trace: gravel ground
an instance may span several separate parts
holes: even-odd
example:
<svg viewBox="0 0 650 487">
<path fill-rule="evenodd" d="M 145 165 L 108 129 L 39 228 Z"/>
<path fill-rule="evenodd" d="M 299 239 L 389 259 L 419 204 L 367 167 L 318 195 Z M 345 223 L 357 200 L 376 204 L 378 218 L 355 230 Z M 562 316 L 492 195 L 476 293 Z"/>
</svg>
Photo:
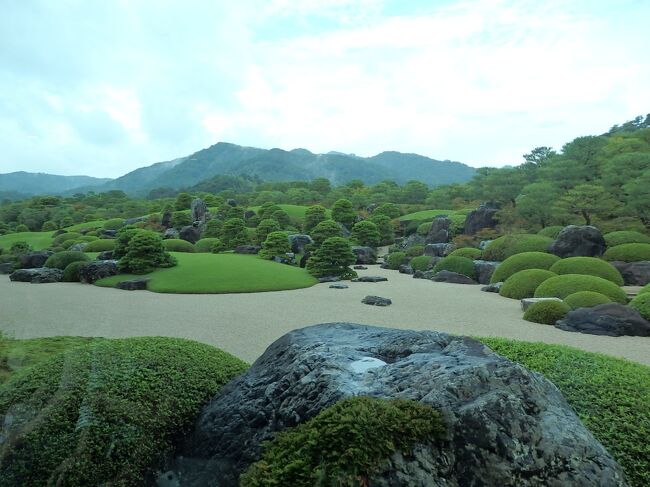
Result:
<svg viewBox="0 0 650 487">
<path fill-rule="evenodd" d="M 328 284 L 319 284 L 308 289 L 262 293 L 209 295 L 183 295 L 161 294 L 144 291 L 122 291 L 72 283 L 43 284 L 11 283 L 7 276 L 0 276 L 0 329 L 14 338 L 25 338 L 64 335 L 116 337 L 159 335 L 189 338 L 217 346 L 251 363 L 276 339 L 290 330 L 313 324 L 340 321 L 419 330 L 434 330 L 463 335 L 496 336 L 522 340 L 564 344 L 586 350 L 625 358 L 650 365 L 650 337 L 607 337 L 565 332 L 550 326 L 526 322 L 522 318 L 519 302 L 481 291 L 479 286 L 457 285 L 420 280 L 371 265 L 368 271 L 359 271 L 361 275 L 382 275 L 388 277 L 388 282 L 374 283 L 348 283 L 349 289 L 330 289 Z M 360 302 L 367 295 L 376 295 L 393 299 L 390 307 L 369 306 Z"/>
</svg>

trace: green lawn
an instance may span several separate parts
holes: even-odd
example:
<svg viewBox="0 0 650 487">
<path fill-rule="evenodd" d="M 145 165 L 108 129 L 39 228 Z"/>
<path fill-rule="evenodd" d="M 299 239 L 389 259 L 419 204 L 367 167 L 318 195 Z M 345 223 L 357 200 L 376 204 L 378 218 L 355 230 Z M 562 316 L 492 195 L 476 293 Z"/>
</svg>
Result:
<svg viewBox="0 0 650 487">
<path fill-rule="evenodd" d="M 289 216 L 289 217 L 298 219 L 301 221 L 303 221 L 305 217 L 305 213 L 309 206 L 299 205 L 284 204 L 280 204 L 276 206 L 278 206 L 286 212 Z M 248 208 L 258 213 L 260 206 L 256 206 L 253 207 Z M 328 218 L 331 217 L 331 212 L 328 208 L 326 211 L 326 215 Z"/>
<path fill-rule="evenodd" d="M 398 219 L 401 221 L 420 221 L 431 220 L 439 215 L 447 215 L 456 214 L 455 210 L 434 209 L 430 210 L 425 210 L 412 213 L 402 216 Z"/>
<path fill-rule="evenodd" d="M 17 233 L 13 233 L 4 235 L 0 235 L 0 247 L 4 248 L 8 250 L 14 242 L 25 241 L 35 250 L 41 250 L 50 246 L 52 242 L 52 236 L 53 232 L 21 232 Z"/>
<path fill-rule="evenodd" d="M 317 280 L 304 269 L 261 259 L 257 256 L 226 253 L 221 254 L 199 253 L 172 253 L 178 260 L 178 266 L 166 269 L 159 269 L 145 276 L 150 278 L 148 289 L 155 292 L 166 293 L 238 293 L 272 291 L 304 288 L 316 284 Z M 106 287 L 114 287 L 118 282 L 143 276 L 123 274 L 99 280 L 96 285 Z"/>
</svg>

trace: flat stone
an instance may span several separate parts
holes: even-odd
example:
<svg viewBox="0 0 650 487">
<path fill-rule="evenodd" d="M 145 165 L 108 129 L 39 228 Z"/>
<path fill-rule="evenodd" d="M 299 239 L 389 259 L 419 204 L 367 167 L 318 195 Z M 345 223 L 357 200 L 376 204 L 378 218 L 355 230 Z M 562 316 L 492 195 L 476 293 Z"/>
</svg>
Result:
<svg viewBox="0 0 650 487">
<path fill-rule="evenodd" d="M 437 282 L 442 282 L 458 284 L 478 284 L 476 281 L 467 276 L 458 273 L 445 270 L 441 270 L 433 275 L 430 280 Z"/>
<path fill-rule="evenodd" d="M 481 291 L 485 292 L 498 293 L 499 293 L 501 288 L 503 284 L 503 282 L 497 282 L 499 283 L 495 283 L 489 284 L 481 288 Z"/>
<path fill-rule="evenodd" d="M 369 268 L 363 265 L 356 265 L 352 268 L 356 270 L 366 270 Z"/>
<path fill-rule="evenodd" d="M 588 334 L 612 336 L 650 336 L 650 322 L 644 319 L 636 309 L 617 303 L 608 303 L 588 308 L 580 308 L 570 311 L 563 319 L 556 322 L 555 327 L 562 330 Z"/>
<path fill-rule="evenodd" d="M 351 282 L 369 282 L 374 283 L 388 281 L 388 278 L 381 276 L 362 276 L 351 280 L 353 281 Z"/>
<path fill-rule="evenodd" d="M 329 288 L 336 289 L 348 289 L 349 286 L 347 284 L 341 283 L 334 283 L 329 286 Z"/>
<path fill-rule="evenodd" d="M 364 305 L 365 304 L 376 306 L 382 306 L 380 307 L 388 306 L 392 304 L 392 300 L 388 298 L 385 298 L 377 296 L 367 296 L 361 301 Z"/>
<path fill-rule="evenodd" d="M 37 283 L 53 283 L 61 281 L 63 277 L 63 271 L 59 269 L 42 267 L 43 268 L 19 269 L 11 273 L 9 277 L 11 281 Z"/>
<path fill-rule="evenodd" d="M 145 278 L 143 279 L 139 279 L 127 280 L 119 282 L 116 286 L 118 289 L 131 291 L 138 290 L 146 290 L 148 283 L 150 279 Z"/>
<path fill-rule="evenodd" d="M 321 283 L 336 282 L 341 281 L 341 277 L 339 276 L 323 276 L 318 278 L 318 281 Z"/>
<path fill-rule="evenodd" d="M 544 297 L 540 298 L 525 298 L 520 301 L 522 310 L 526 311 L 529 307 L 538 302 L 549 301 L 562 302 L 562 300 L 558 298 L 554 297 Z"/>
</svg>

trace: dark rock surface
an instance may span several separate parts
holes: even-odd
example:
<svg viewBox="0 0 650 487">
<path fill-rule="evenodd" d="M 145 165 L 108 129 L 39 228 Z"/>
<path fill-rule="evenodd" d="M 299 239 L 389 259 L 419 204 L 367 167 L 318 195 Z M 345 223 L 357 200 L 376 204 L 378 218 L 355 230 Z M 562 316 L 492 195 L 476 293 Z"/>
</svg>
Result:
<svg viewBox="0 0 650 487">
<path fill-rule="evenodd" d="M 346 289 L 350 287 L 346 284 L 342 283 L 334 283 L 329 286 L 329 288 L 336 289 Z"/>
<path fill-rule="evenodd" d="M 369 305 L 384 307 L 389 306 L 393 303 L 391 299 L 378 296 L 369 295 L 362 299 L 361 303 Z"/>
<path fill-rule="evenodd" d="M 480 230 L 486 228 L 495 228 L 498 223 L 495 217 L 498 209 L 484 204 L 479 206 L 476 210 L 470 212 L 467 216 L 464 226 L 464 233 L 468 235 L 474 235 Z"/>
<path fill-rule="evenodd" d="M 201 231 L 199 227 L 193 225 L 189 225 L 182 228 L 179 233 L 179 238 L 183 240 L 187 241 L 193 244 L 197 242 L 197 241 L 201 239 Z"/>
<path fill-rule="evenodd" d="M 122 290 L 127 290 L 131 291 L 138 290 L 146 290 L 148 283 L 150 279 L 145 278 L 141 279 L 126 280 L 119 282 L 115 287 Z"/>
<path fill-rule="evenodd" d="M 207 219 L 207 215 L 208 211 L 207 205 L 203 199 L 199 198 L 195 198 L 191 203 L 191 221 L 196 222 L 205 223 Z"/>
<path fill-rule="evenodd" d="M 376 263 L 377 259 L 377 254 L 375 249 L 371 247 L 365 246 L 352 246 L 352 251 L 355 255 L 357 259 L 355 264 L 360 265 L 371 265 Z"/>
<path fill-rule="evenodd" d="M 309 235 L 303 234 L 292 234 L 294 235 L 289 235 L 289 239 L 291 247 L 291 251 L 296 254 L 302 253 L 307 245 L 313 244 L 313 239 Z"/>
<path fill-rule="evenodd" d="M 67 249 L 70 251 L 84 251 L 84 250 L 87 245 L 87 243 L 80 242 L 81 243 L 79 243 L 74 244 Z"/>
<path fill-rule="evenodd" d="M 257 254 L 261 250 L 261 246 L 251 245 L 238 245 L 234 250 L 235 253 L 242 254 Z"/>
<path fill-rule="evenodd" d="M 422 271 L 418 270 L 414 272 L 413 277 L 413 278 L 420 279 L 427 279 L 432 280 L 436 273 L 434 270 Z"/>
<path fill-rule="evenodd" d="M 81 283 L 87 283 L 91 284 L 100 279 L 118 274 L 117 260 L 102 260 L 100 261 L 93 261 L 80 268 L 79 273 Z"/>
<path fill-rule="evenodd" d="M 63 277 L 63 271 L 59 269 L 40 267 L 42 268 L 19 269 L 11 273 L 9 277 L 11 281 L 37 283 L 52 283 L 61 281 Z"/>
<path fill-rule="evenodd" d="M 255 211 L 251 210 L 247 210 L 244 214 L 244 219 L 247 220 L 257 216 L 257 214 Z"/>
<path fill-rule="evenodd" d="M 414 273 L 414 269 L 408 264 L 403 264 L 399 266 L 398 271 L 400 273 L 409 275 L 413 275 Z"/>
<path fill-rule="evenodd" d="M 0 266 L 0 274 L 12 274 L 14 265 L 10 262 L 6 263 L 1 263 Z"/>
<path fill-rule="evenodd" d="M 357 278 L 352 279 L 352 282 L 368 282 L 373 283 L 389 281 L 387 280 L 389 279 L 383 276 L 371 276 L 367 275 L 365 276 L 361 276 Z"/>
<path fill-rule="evenodd" d="M 596 227 L 590 226 L 581 226 L 571 225 L 564 228 L 558 235 L 556 239 L 551 245 L 549 249 L 550 252 L 562 258 L 581 256 L 594 257 L 599 257 L 606 251 L 606 243 L 601 233 Z"/>
<path fill-rule="evenodd" d="M 54 253 L 50 251 L 40 251 L 38 252 L 32 252 L 25 254 L 19 256 L 19 267 L 24 269 L 41 268 L 49 257 Z"/>
<path fill-rule="evenodd" d="M 429 244 L 425 245 L 424 251 L 424 255 L 435 257 L 443 257 L 447 255 L 451 247 L 449 244 L 443 243 L 436 243 L 434 244 Z"/>
<path fill-rule="evenodd" d="M 103 251 L 98 254 L 96 260 L 113 260 L 113 251 L 109 250 L 107 251 Z"/>
<path fill-rule="evenodd" d="M 483 240 L 479 242 L 478 248 L 481 250 L 485 250 L 485 248 L 494 240 Z"/>
<path fill-rule="evenodd" d="M 474 267 L 475 273 L 477 277 L 477 281 L 481 284 L 489 284 L 493 273 L 498 266 L 501 262 L 494 261 L 474 260 Z"/>
<path fill-rule="evenodd" d="M 307 262 L 311 256 L 311 252 L 309 250 L 305 250 L 305 252 L 302 256 L 299 263 L 299 267 L 301 268 L 305 268 L 307 263 Z"/>
<path fill-rule="evenodd" d="M 246 373 L 225 386 L 202 411 L 194 429 L 163 478 L 171 477 L 178 486 L 217 485 L 221 487 L 236 486 L 239 473 L 260 457 L 261 442 L 272 438 L 274 433 L 314 417 L 321 410 L 346 397 L 357 395 L 418 400 L 441 411 L 448 428 L 448 440 L 438 444 L 419 444 L 413 451 L 394 454 L 381 472 L 369 480 L 368 486 L 394 487 L 429 486 L 435 487 L 496 486 L 541 487 L 597 486 L 621 487 L 626 485 L 621 468 L 583 425 L 556 387 L 541 376 L 496 354 L 475 340 L 429 331 L 419 332 L 341 323 L 334 323 L 295 330 L 274 342 Z"/>
<path fill-rule="evenodd" d="M 650 336 L 650 323 L 641 316 L 638 311 L 631 307 L 616 303 L 607 303 L 589 308 L 580 308 L 569 312 L 563 319 L 556 322 L 555 327 L 567 331 L 598 335 L 617 336 L 629 335 L 634 336 Z"/>
<path fill-rule="evenodd" d="M 179 237 L 179 231 L 174 228 L 168 228 L 163 234 L 162 238 L 165 239 L 178 239 Z"/>
<path fill-rule="evenodd" d="M 238 206 L 238 202 L 234 199 L 231 198 L 227 200 L 226 203 L 231 206 L 234 207 Z"/>
<path fill-rule="evenodd" d="M 161 226 L 165 228 L 170 228 L 172 224 L 172 218 L 173 214 L 171 210 L 167 209 L 162 215 L 161 220 Z"/>
<path fill-rule="evenodd" d="M 624 280 L 624 285 L 637 286 L 643 286 L 650 283 L 650 261 L 643 261 L 627 263 L 623 262 L 615 261 L 610 263 L 619 270 Z"/>
<path fill-rule="evenodd" d="M 432 222 L 432 224 L 425 238 L 425 242 L 428 244 L 443 243 L 448 243 L 450 238 L 450 230 L 451 220 L 446 216 L 441 215 L 435 217 Z"/>
<path fill-rule="evenodd" d="M 445 270 L 441 270 L 433 275 L 430 279 L 436 282 L 442 282 L 458 284 L 478 284 L 476 281 L 465 275 L 450 271 Z"/>
<path fill-rule="evenodd" d="M 335 282 L 341 281 L 341 278 L 338 276 L 321 276 L 323 277 L 319 277 L 318 280 L 320 283 L 324 283 Z"/>
<path fill-rule="evenodd" d="M 412 234 L 400 241 L 395 243 L 398 250 L 405 250 L 413 246 L 418 245 L 426 245 L 425 237 L 417 234 Z"/>
<path fill-rule="evenodd" d="M 489 284 L 481 288 L 481 292 L 482 291 L 486 292 L 499 293 L 501 288 L 503 284 L 503 282 L 497 282 L 499 283 L 495 283 Z"/>
<path fill-rule="evenodd" d="M 356 265 L 352 268 L 356 270 L 366 270 L 369 268 L 363 265 Z"/>
</svg>

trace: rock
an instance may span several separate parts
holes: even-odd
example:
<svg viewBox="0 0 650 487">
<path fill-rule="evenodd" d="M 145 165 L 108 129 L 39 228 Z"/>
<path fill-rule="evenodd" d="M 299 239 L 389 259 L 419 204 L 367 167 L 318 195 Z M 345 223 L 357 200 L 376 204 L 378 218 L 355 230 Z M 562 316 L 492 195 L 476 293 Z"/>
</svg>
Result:
<svg viewBox="0 0 650 487">
<path fill-rule="evenodd" d="M 630 286 L 643 286 L 650 283 L 650 261 L 643 261 L 626 263 L 626 262 L 615 261 L 610 263 L 621 273 L 624 280 L 624 284 Z"/>
<path fill-rule="evenodd" d="M 163 234 L 162 238 L 165 239 L 178 239 L 179 237 L 179 232 L 174 228 L 167 228 Z"/>
<path fill-rule="evenodd" d="M 413 246 L 418 245 L 426 245 L 425 237 L 417 234 L 412 234 L 398 243 L 396 242 L 395 246 L 400 250 L 405 250 Z"/>
<path fill-rule="evenodd" d="M 294 254 L 290 253 L 292 254 L 287 254 L 284 256 L 274 256 L 270 259 L 274 262 L 284 264 L 291 265 L 295 263 Z"/>
<path fill-rule="evenodd" d="M 479 206 L 476 210 L 470 212 L 467 216 L 464 226 L 464 234 L 470 235 L 474 235 L 480 230 L 486 228 L 495 228 L 498 223 L 495 216 L 499 209 L 485 204 Z"/>
<path fill-rule="evenodd" d="M 558 298 L 554 297 L 543 297 L 541 298 L 525 298 L 520 300 L 521 307 L 524 312 L 531 306 L 536 303 L 544 301 L 549 301 L 562 302 L 562 300 Z"/>
<path fill-rule="evenodd" d="M 356 278 L 352 279 L 352 282 L 368 282 L 373 283 L 389 281 L 386 277 L 380 276 L 363 276 Z"/>
<path fill-rule="evenodd" d="M 392 303 L 391 299 L 377 296 L 371 296 L 369 295 L 362 299 L 361 303 L 369 305 L 384 307 L 391 305 Z"/>
<path fill-rule="evenodd" d="M 349 286 L 347 284 L 341 283 L 334 283 L 329 286 L 329 288 L 336 289 L 348 289 Z"/>
<path fill-rule="evenodd" d="M 355 263 L 358 265 L 371 265 L 376 263 L 377 259 L 377 254 L 374 248 L 366 246 L 352 246 L 352 251 L 356 256 L 357 259 Z"/>
<path fill-rule="evenodd" d="M 313 244 L 313 240 L 309 235 L 303 234 L 294 234 L 288 236 L 290 243 L 292 253 L 300 254 L 304 252 L 306 246 Z"/>
<path fill-rule="evenodd" d="M 351 234 L 351 232 L 346 226 L 341 223 L 338 223 L 339 226 L 343 234 L 344 239 L 345 238 L 349 238 Z"/>
<path fill-rule="evenodd" d="M 432 280 L 436 273 L 434 270 L 422 271 L 418 270 L 414 272 L 413 277 L 414 278 L 421 279 L 425 279 Z"/>
<path fill-rule="evenodd" d="M 52 268 L 40 267 L 42 268 L 19 269 L 11 273 L 9 277 L 11 281 L 37 283 L 52 283 L 61 281 L 63 277 L 63 270 Z"/>
<path fill-rule="evenodd" d="M 489 284 L 493 273 L 498 266 L 501 262 L 494 261 L 474 260 L 474 267 L 475 273 L 477 277 L 477 281 L 481 284 Z"/>
<path fill-rule="evenodd" d="M 414 274 L 414 270 L 410 265 L 406 264 L 399 265 L 398 272 L 403 274 L 412 275 Z"/>
<path fill-rule="evenodd" d="M 244 219 L 247 220 L 257 216 L 256 212 L 252 210 L 248 210 L 244 212 Z"/>
<path fill-rule="evenodd" d="M 366 207 L 366 212 L 367 210 L 368 214 L 372 214 L 374 211 L 379 205 L 375 203 L 371 204 Z"/>
<path fill-rule="evenodd" d="M 342 281 L 340 276 L 321 276 L 323 277 L 319 277 L 318 280 L 321 283 L 326 283 Z"/>
<path fill-rule="evenodd" d="M 182 228 L 179 233 L 179 238 L 183 240 L 187 241 L 193 244 L 197 242 L 197 241 L 201 239 L 201 229 L 193 225 L 189 225 Z"/>
<path fill-rule="evenodd" d="M 124 221 L 124 225 L 133 225 L 133 224 L 147 221 L 148 217 L 149 216 L 143 216 L 139 217 L 127 219 Z"/>
<path fill-rule="evenodd" d="M 424 250 L 424 255 L 435 257 L 443 257 L 447 255 L 452 247 L 452 246 L 446 243 L 434 243 L 425 245 Z"/>
<path fill-rule="evenodd" d="M 96 259 L 97 260 L 113 260 L 113 251 L 109 251 L 103 251 L 99 253 Z"/>
<path fill-rule="evenodd" d="M 196 222 L 205 223 L 207 219 L 207 211 L 208 213 L 207 205 L 203 199 L 199 198 L 196 198 L 192 200 L 190 208 L 190 213 L 192 222 Z"/>
<path fill-rule="evenodd" d="M 481 250 L 485 250 L 485 248 L 494 240 L 483 240 L 479 242 L 478 248 Z"/>
<path fill-rule="evenodd" d="M 249 245 L 238 245 L 234 250 L 235 253 L 242 254 L 257 254 L 261 250 L 261 246 Z"/>
<path fill-rule="evenodd" d="M 70 251 L 83 251 L 87 245 L 87 243 L 85 243 L 79 242 L 81 243 L 74 244 L 67 249 Z"/>
<path fill-rule="evenodd" d="M 0 274 L 10 274 L 14 271 L 13 265 L 10 261 L 6 263 L 1 263 L 0 266 Z"/>
<path fill-rule="evenodd" d="M 131 291 L 136 290 L 146 290 L 148 283 L 150 279 L 144 278 L 140 279 L 127 280 L 119 282 L 116 286 L 118 289 Z"/>
<path fill-rule="evenodd" d="M 436 282 L 442 282 L 458 284 L 479 284 L 469 277 L 458 273 L 445 270 L 441 270 L 434 275 L 431 279 Z"/>
<path fill-rule="evenodd" d="M 102 260 L 98 261 L 92 261 L 79 269 L 80 282 L 92 284 L 100 279 L 118 274 L 117 260 Z"/>
<path fill-rule="evenodd" d="M 444 442 L 417 445 L 413 452 L 397 452 L 366 485 L 386 487 L 429 486 L 433 487 L 500 486 L 534 487 L 595 486 L 622 487 L 626 485 L 622 469 L 582 423 L 556 387 L 542 376 L 506 359 L 475 340 L 431 331 L 418 332 L 343 323 L 334 323 L 294 330 L 273 343 L 246 373 L 227 384 L 202 410 L 194 428 L 163 476 L 175 479 L 180 487 L 205 485 L 236 486 L 239 474 L 260 457 L 263 442 L 272 438 L 277 432 L 304 422 L 341 399 L 355 395 L 416 400 L 440 410 L 449 434 Z"/>
<path fill-rule="evenodd" d="M 449 243 L 451 220 L 445 215 L 442 215 L 434 217 L 431 227 L 424 241 L 428 244 L 445 243 Z"/>
<path fill-rule="evenodd" d="M 556 322 L 555 327 L 567 331 L 598 335 L 617 336 L 650 336 L 650 323 L 641 316 L 638 311 L 631 307 L 616 303 L 607 303 L 589 308 L 580 308 L 569 312 L 563 319 Z"/>
<path fill-rule="evenodd" d="M 606 243 L 601 233 L 596 227 L 590 226 L 581 226 L 571 225 L 564 228 L 558 235 L 556 239 L 551 245 L 549 249 L 550 252 L 562 258 L 581 256 L 594 257 L 599 257 L 606 251 Z"/>
<path fill-rule="evenodd" d="M 363 265 L 356 265 L 352 268 L 356 270 L 366 270 L 369 268 Z"/>
<path fill-rule="evenodd" d="M 171 228 L 172 222 L 172 218 L 173 214 L 171 210 L 167 209 L 169 210 L 164 211 L 161 218 L 161 226 L 167 229 Z"/>
<path fill-rule="evenodd" d="M 488 285 L 481 288 L 481 292 L 482 291 L 486 292 L 499 293 L 501 288 L 503 284 L 503 282 L 498 282 L 496 283 L 488 284 Z"/>
<path fill-rule="evenodd" d="M 38 252 L 30 252 L 26 254 L 20 255 L 18 258 L 19 267 L 25 269 L 42 268 L 47 260 L 54 253 L 50 251 L 40 251 Z"/>
<path fill-rule="evenodd" d="M 311 252 L 309 250 L 305 250 L 305 252 L 301 258 L 299 264 L 300 268 L 305 268 L 307 262 L 311 256 Z"/>
<path fill-rule="evenodd" d="M 101 231 L 101 236 L 107 238 L 115 238 L 117 235 L 118 231 L 116 230 L 109 229 L 105 229 Z"/>
<path fill-rule="evenodd" d="M 235 200 L 231 198 L 229 200 L 228 198 L 226 202 L 229 206 L 234 207 L 238 206 L 238 202 Z"/>
</svg>

